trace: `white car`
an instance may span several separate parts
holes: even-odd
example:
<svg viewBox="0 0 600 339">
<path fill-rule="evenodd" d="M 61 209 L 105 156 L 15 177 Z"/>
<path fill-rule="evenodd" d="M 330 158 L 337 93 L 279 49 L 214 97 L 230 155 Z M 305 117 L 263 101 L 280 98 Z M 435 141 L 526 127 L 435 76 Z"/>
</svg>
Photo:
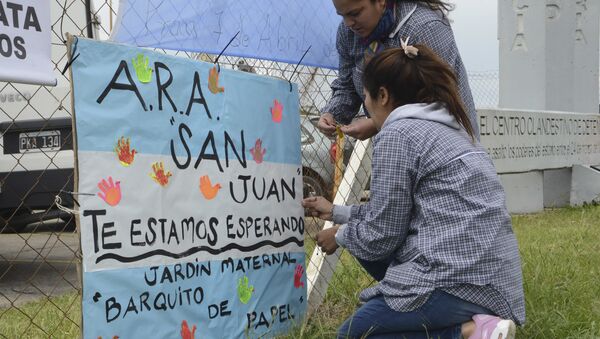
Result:
<svg viewBox="0 0 600 339">
<path fill-rule="evenodd" d="M 2 142 L 2 151 L 0 155 L 0 232 L 5 230 L 20 231 L 29 223 L 59 217 L 67 219 L 71 216 L 58 210 L 54 202 L 57 195 L 61 197 L 65 206 L 72 207 L 73 201 L 69 192 L 73 192 L 73 174 L 74 158 L 72 149 L 71 106 L 70 83 L 67 74 L 62 76 L 61 72 L 67 61 L 67 49 L 63 43 L 61 35 L 68 32 L 75 35 L 94 35 L 98 32 L 87 23 L 85 2 L 81 1 L 70 3 L 68 10 L 68 17 L 63 17 L 63 9 L 59 2 L 51 1 L 52 45 L 52 60 L 56 65 L 57 86 L 41 86 L 0 82 L 0 135 Z"/>
</svg>

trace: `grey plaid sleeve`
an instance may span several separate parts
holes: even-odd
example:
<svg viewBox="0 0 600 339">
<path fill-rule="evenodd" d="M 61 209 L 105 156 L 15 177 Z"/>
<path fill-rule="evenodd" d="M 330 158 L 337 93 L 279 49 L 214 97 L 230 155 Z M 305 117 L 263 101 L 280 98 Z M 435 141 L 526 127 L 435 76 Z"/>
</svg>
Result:
<svg viewBox="0 0 600 339">
<path fill-rule="evenodd" d="M 414 145 L 404 136 L 392 128 L 381 132 L 375 137 L 372 167 L 371 200 L 359 209 L 353 208 L 352 218 L 343 230 L 342 237 L 346 247 L 354 257 L 368 261 L 376 261 L 387 257 L 397 250 L 404 242 L 407 236 L 413 203 L 413 190 L 418 164 L 418 156 Z M 363 218 L 354 218 L 361 215 Z"/>
<path fill-rule="evenodd" d="M 337 121 L 344 124 L 348 124 L 357 113 L 362 103 L 362 99 L 356 91 L 353 80 L 353 75 L 355 63 L 350 53 L 350 38 L 341 23 L 337 33 L 336 45 L 339 56 L 339 64 L 338 77 L 333 81 L 331 86 L 333 93 L 331 98 L 323 110 L 323 112 L 331 113 Z"/>
</svg>

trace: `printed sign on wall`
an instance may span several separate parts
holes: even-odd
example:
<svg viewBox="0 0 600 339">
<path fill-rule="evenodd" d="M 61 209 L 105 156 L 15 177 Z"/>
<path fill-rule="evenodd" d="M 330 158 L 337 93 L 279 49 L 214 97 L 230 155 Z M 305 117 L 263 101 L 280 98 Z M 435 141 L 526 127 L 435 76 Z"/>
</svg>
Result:
<svg viewBox="0 0 600 339">
<path fill-rule="evenodd" d="M 545 169 L 572 167 L 574 165 L 593 165 L 600 164 L 600 115 L 592 114 L 561 112 L 512 110 L 504 109 L 479 109 L 478 118 L 482 144 L 486 147 L 494 163 L 498 173 L 514 173 Z"/>
<path fill-rule="evenodd" d="M 51 59 L 51 36 L 50 13 L 50 0 L 14 0 L 10 1 L 0 0 L 0 50 L 0 81 L 56 86 L 56 79 L 53 73 L 53 65 Z"/>
<path fill-rule="evenodd" d="M 271 336 L 301 324 L 306 307 L 306 288 L 303 210 L 298 91 L 286 81 L 216 67 L 212 64 L 157 53 L 143 49 L 79 38 L 70 43 L 79 55 L 72 67 L 76 138 L 77 191 L 94 195 L 80 195 L 79 220 L 83 258 L 83 338 L 225 338 Z"/>
</svg>

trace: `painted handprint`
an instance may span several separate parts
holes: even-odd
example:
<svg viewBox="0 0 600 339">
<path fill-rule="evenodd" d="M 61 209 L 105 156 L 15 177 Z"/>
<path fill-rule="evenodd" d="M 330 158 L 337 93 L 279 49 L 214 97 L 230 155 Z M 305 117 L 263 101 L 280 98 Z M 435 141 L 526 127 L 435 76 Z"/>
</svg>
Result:
<svg viewBox="0 0 600 339">
<path fill-rule="evenodd" d="M 108 177 L 108 181 L 104 179 L 96 185 L 102 191 L 96 194 L 110 206 L 116 206 L 120 202 L 121 198 L 121 192 L 120 183 L 118 180 L 115 184 L 112 177 Z"/>
<path fill-rule="evenodd" d="M 216 67 L 213 67 L 209 72 L 208 87 L 210 91 L 214 94 L 216 94 L 224 92 L 224 87 L 219 87 L 218 80 L 219 82 L 219 73 Z"/>
<path fill-rule="evenodd" d="M 184 320 L 182 321 L 181 330 L 181 335 L 182 339 L 194 339 L 196 327 L 196 325 L 193 325 L 192 330 L 189 329 L 188 324 L 186 320 Z"/>
<path fill-rule="evenodd" d="M 249 285 L 248 277 L 244 275 L 244 277 L 239 279 L 238 282 L 238 296 L 240 300 L 243 304 L 247 304 L 251 298 L 254 291 L 254 287 L 251 285 Z"/>
<path fill-rule="evenodd" d="M 152 78 L 152 74 L 153 70 L 148 67 L 149 63 L 149 59 L 142 54 L 138 53 L 136 58 L 132 58 L 132 63 L 134 67 L 135 72 L 139 81 L 143 83 L 149 83 Z"/>
<path fill-rule="evenodd" d="M 254 147 L 250 149 L 250 153 L 252 154 L 254 161 L 258 164 L 262 163 L 266 152 L 266 149 L 262 148 L 262 141 L 261 139 L 257 139 Z"/>
<path fill-rule="evenodd" d="M 274 101 L 274 105 L 271 109 L 272 120 L 277 123 L 280 123 L 282 119 L 283 110 L 283 106 L 276 98 Z"/>
<path fill-rule="evenodd" d="M 304 287 L 304 284 L 301 279 L 303 275 L 304 271 L 304 269 L 302 265 L 297 265 L 295 270 L 294 277 L 294 287 L 297 288 Z"/>
<path fill-rule="evenodd" d="M 200 178 L 200 190 L 203 195 L 207 200 L 211 200 L 215 198 L 218 193 L 219 189 L 221 189 L 221 185 L 218 183 L 213 186 L 211 182 L 209 177 L 205 175 Z"/>
<path fill-rule="evenodd" d="M 169 179 L 172 175 L 173 174 L 169 171 L 165 171 L 163 162 L 157 162 L 152 164 L 152 169 L 153 171 L 150 175 L 153 180 L 160 185 L 164 187 L 165 186 L 169 183 Z"/>
<path fill-rule="evenodd" d="M 116 146 L 115 151 L 121 164 L 126 167 L 130 166 L 134 160 L 135 155 L 137 150 L 131 148 L 130 143 L 130 139 L 122 136 L 118 141 Z"/>
</svg>

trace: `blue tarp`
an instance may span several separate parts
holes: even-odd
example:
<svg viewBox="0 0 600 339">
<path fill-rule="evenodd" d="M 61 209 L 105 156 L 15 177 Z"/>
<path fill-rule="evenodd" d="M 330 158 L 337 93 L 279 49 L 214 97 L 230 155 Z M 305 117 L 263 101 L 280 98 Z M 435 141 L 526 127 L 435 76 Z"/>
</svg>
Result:
<svg viewBox="0 0 600 339">
<path fill-rule="evenodd" d="M 295 64 L 299 61 L 305 51 L 312 46 L 301 64 L 336 69 L 338 69 L 338 59 L 335 43 L 337 27 L 341 21 L 331 1 L 321 0 L 133 0 L 121 0 L 119 4 L 119 14 L 112 37 L 114 41 L 145 47 L 155 47 L 176 50 L 219 54 L 236 33 L 240 32 L 227 49 L 225 55 L 271 60 Z"/>
</svg>

